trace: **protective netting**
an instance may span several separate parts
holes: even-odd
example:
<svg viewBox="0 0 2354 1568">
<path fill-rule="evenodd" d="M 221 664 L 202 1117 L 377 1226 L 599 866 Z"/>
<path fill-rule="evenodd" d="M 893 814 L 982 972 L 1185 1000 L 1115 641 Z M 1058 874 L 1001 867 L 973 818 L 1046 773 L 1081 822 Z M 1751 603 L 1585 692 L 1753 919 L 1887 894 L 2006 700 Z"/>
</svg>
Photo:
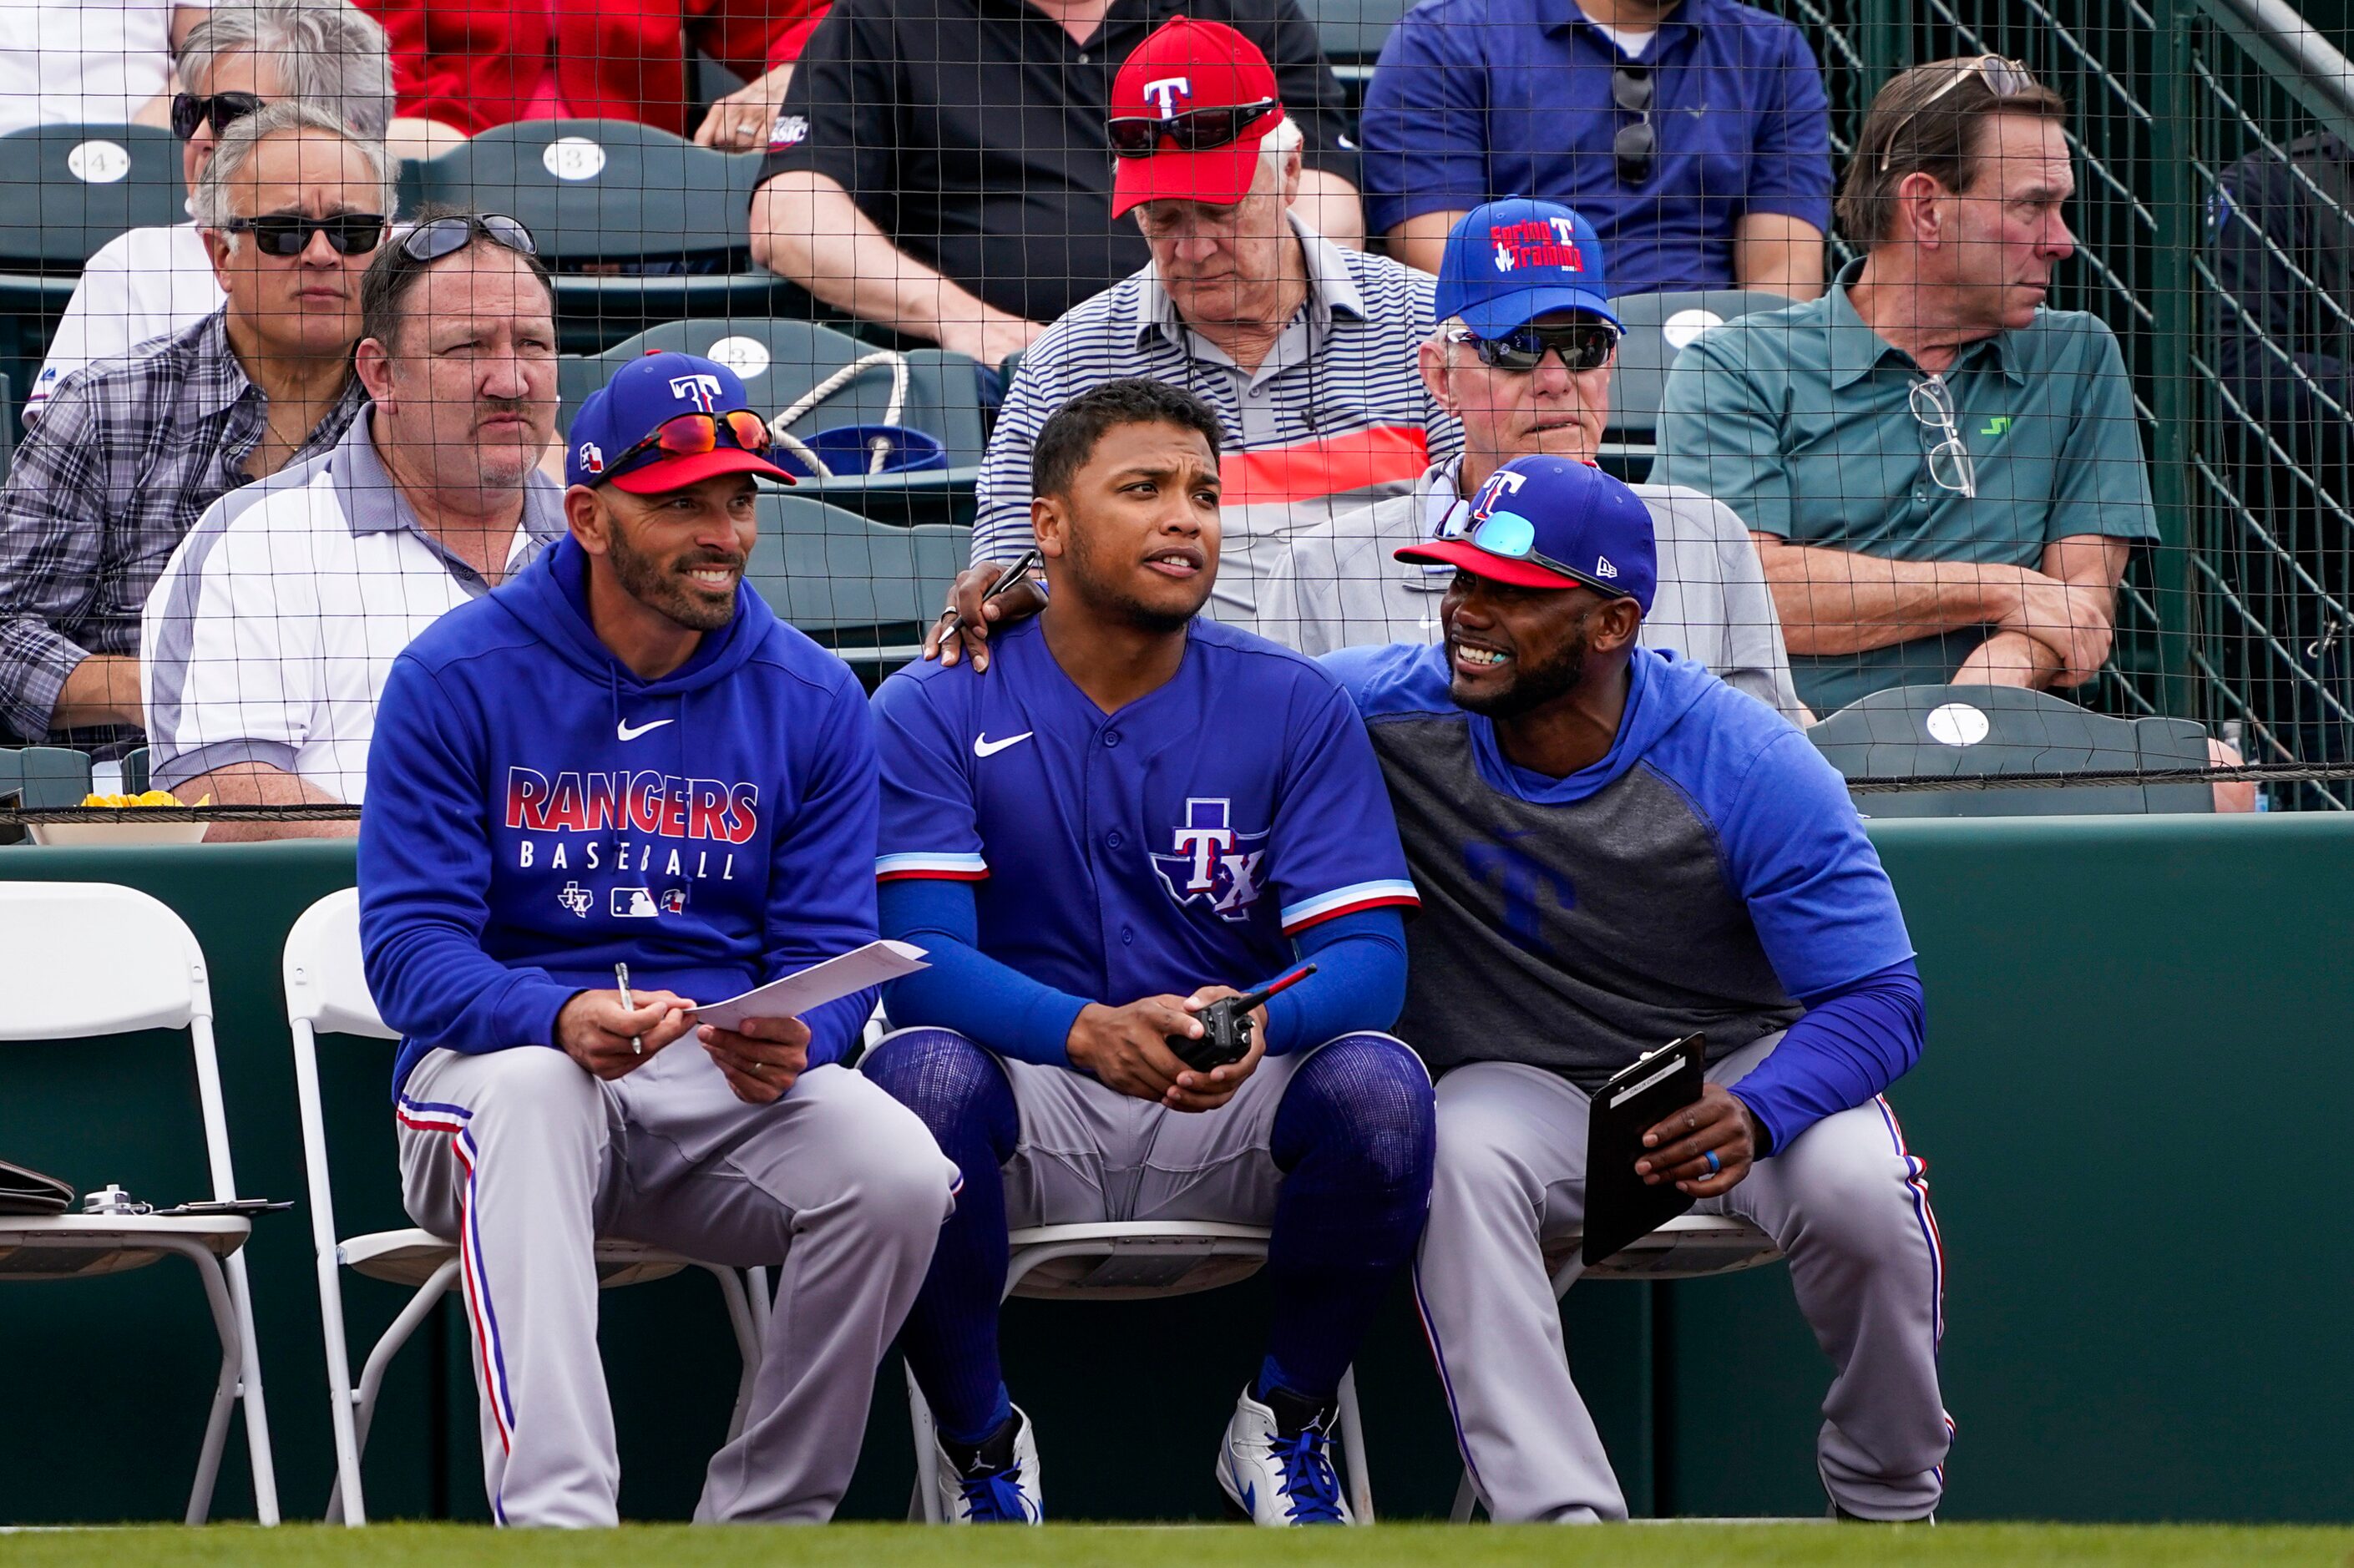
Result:
<svg viewBox="0 0 2354 1568">
<path fill-rule="evenodd" d="M 362 797 L 375 705 L 397 654 L 443 614 L 494 590 L 568 531 L 610 525 L 655 578 L 717 563 L 871 682 L 913 656 L 962 569 L 1010 560 L 1031 542 L 1034 441 L 1076 392 L 1132 374 L 1191 390 L 1221 427 L 1218 569 L 1205 610 L 1306 652 L 1447 636 L 1456 567 L 1397 562 L 1396 547 L 1462 540 L 1544 566 L 1553 523 L 1519 518 L 1499 467 L 1532 453 L 1589 461 L 1637 488 L 1654 564 L 1587 540 L 1565 578 L 1606 599 L 1649 577 L 1643 641 L 1694 657 L 1812 731 L 1859 793 L 2213 783 L 2219 809 L 2354 806 L 2354 88 L 2344 16 L 2264 0 L 1584 1 L 1564 10 L 1500 0 L 703 0 L 622 14 L 537 0 L 461 10 L 408 0 L 91 5 L 27 0 L 0 22 L 0 799 L 28 813 L 152 784 L 265 831 L 316 830 Z M 762 480 L 732 543 L 651 544 L 650 504 L 614 490 L 673 411 L 705 415 L 705 450 L 758 446 L 801 482 Z M 650 352 L 696 356 L 667 377 L 677 410 L 597 393 Z"/>
</svg>

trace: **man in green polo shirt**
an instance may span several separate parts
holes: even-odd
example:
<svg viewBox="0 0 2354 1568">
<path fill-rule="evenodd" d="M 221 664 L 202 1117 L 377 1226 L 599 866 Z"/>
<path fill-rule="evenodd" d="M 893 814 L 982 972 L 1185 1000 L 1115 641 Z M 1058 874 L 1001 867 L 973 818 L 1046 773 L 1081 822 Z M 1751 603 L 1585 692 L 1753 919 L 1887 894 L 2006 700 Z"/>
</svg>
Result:
<svg viewBox="0 0 2354 1568">
<path fill-rule="evenodd" d="M 1926 64 L 1896 76 L 1873 100 L 1838 202 L 1840 228 L 1864 252 L 1818 301 L 1713 327 L 1681 353 L 1667 380 L 1653 482 L 1692 486 L 1732 507 L 1751 527 L 1781 618 L 1800 697 L 1825 715 L 1878 689 L 1949 682 L 2068 688 L 2090 680 L 2110 653 L 2116 589 L 2133 546 L 2158 532 L 2128 380 L 2114 334 L 2092 314 L 2043 309 L 2052 271 L 2075 248 L 2061 209 L 2074 189 L 2060 99 L 2015 62 L 1986 57 Z"/>
</svg>

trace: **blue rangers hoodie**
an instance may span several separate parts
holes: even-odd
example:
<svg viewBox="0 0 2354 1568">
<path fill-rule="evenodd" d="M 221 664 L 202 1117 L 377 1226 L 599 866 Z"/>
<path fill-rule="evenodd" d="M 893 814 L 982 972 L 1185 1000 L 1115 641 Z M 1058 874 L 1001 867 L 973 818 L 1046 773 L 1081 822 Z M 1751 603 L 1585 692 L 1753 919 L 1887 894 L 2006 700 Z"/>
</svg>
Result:
<svg viewBox="0 0 2354 1568">
<path fill-rule="evenodd" d="M 378 706 L 357 855 L 366 975 L 385 1022 L 404 1034 L 393 1084 L 396 1095 L 417 1060 L 435 1047 L 472 1054 L 553 1044 L 557 1013 L 579 991 L 611 987 L 616 961 L 629 963 L 633 986 L 714 1002 L 874 939 L 877 799 L 869 705 L 852 673 L 739 586 L 735 616 L 672 674 L 643 681 L 598 641 L 587 612 L 587 556 L 567 536 L 501 589 L 446 614 L 397 658 Z M 871 991 L 810 1012 L 811 1065 L 841 1058 L 875 1004 Z"/>
</svg>

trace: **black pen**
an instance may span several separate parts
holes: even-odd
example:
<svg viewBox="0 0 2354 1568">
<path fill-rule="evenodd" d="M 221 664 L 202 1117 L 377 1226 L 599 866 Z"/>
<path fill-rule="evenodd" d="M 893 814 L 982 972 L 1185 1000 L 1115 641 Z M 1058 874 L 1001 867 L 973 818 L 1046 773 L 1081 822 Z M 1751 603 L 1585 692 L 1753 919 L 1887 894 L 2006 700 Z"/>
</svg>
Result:
<svg viewBox="0 0 2354 1568">
<path fill-rule="evenodd" d="M 1030 572 L 1043 565 L 1043 556 L 1034 545 L 1027 550 L 992 581 L 983 596 L 983 603 L 1000 596 L 1020 582 L 1026 580 Z M 938 636 L 943 642 L 956 629 L 961 618 L 954 605 L 942 612 Z"/>
</svg>

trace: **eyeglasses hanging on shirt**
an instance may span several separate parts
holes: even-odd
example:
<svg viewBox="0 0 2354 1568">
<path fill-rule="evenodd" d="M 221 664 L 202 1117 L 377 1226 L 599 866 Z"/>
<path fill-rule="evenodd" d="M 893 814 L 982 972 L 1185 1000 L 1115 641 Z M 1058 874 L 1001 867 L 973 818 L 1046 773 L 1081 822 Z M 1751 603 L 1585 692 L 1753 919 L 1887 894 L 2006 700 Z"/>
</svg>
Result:
<svg viewBox="0 0 2354 1568">
<path fill-rule="evenodd" d="M 1620 62 L 1612 67 L 1611 90 L 1614 105 L 1623 112 L 1638 116 L 1636 120 L 1619 127 L 1614 136 L 1612 147 L 1617 179 L 1621 185 L 1640 185 L 1650 178 L 1658 146 L 1652 118 L 1655 76 L 1650 67 Z"/>
<path fill-rule="evenodd" d="M 1911 413 L 1928 433 L 1942 435 L 1927 453 L 1927 468 L 1931 480 L 1941 487 L 1974 500 L 1976 493 L 1974 462 L 1958 429 L 1956 409 L 1949 388 L 1940 376 L 1933 376 L 1914 384 L 1908 396 Z"/>
</svg>

